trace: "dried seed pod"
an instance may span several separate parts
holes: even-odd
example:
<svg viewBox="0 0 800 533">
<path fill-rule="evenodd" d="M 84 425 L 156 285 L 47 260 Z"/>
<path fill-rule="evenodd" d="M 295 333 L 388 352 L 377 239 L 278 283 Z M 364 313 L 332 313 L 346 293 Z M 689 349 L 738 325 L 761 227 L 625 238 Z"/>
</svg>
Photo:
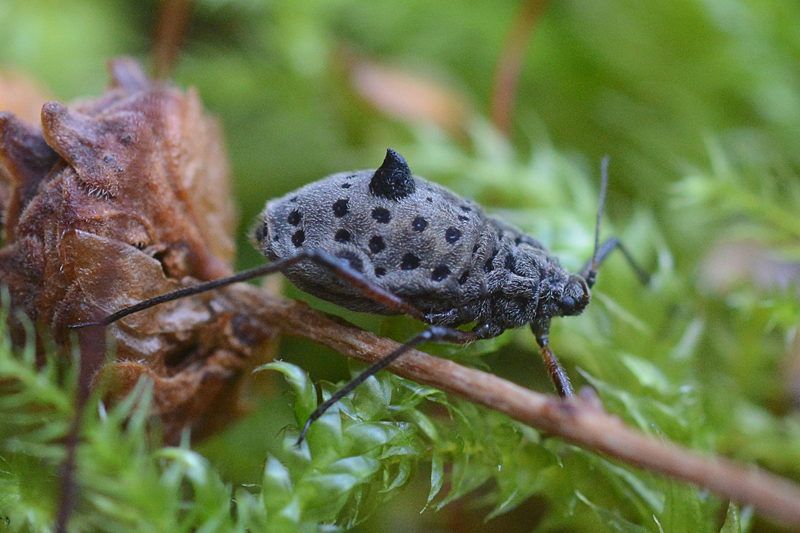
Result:
<svg viewBox="0 0 800 533">
<path fill-rule="evenodd" d="M 96 317 L 145 298 L 189 284 L 230 274 L 234 250 L 232 235 L 236 221 L 228 190 L 226 158 L 217 122 L 206 115 L 194 90 L 184 92 L 166 83 L 149 81 L 137 63 L 129 58 L 111 61 L 112 85 L 101 97 L 70 106 L 50 101 L 42 107 L 42 127 L 25 124 L 9 112 L 0 113 L 0 175 L 10 193 L 3 213 L 5 247 L 0 250 L 0 279 L 9 288 L 12 304 L 62 344 L 68 340 L 68 325 Z M 253 348 L 275 331 L 250 322 L 245 309 L 221 293 L 195 297 L 132 317 L 111 328 L 118 354 L 112 396 L 124 395 L 142 374 L 150 375 L 156 383 L 155 402 L 169 440 L 176 438 L 186 423 L 202 433 L 220 421 L 229 420 L 236 404 L 233 392 Z"/>
<path fill-rule="evenodd" d="M 50 98 L 45 97 L 45 92 L 35 81 L 20 73 L 6 70 L 0 70 L 0 110 L 11 111 L 23 120 L 30 122 L 38 122 L 42 104 Z M 14 177 L 0 163 L 0 227 L 4 222 L 3 218 L 15 189 L 13 185 Z M 29 147 L 26 151 L 34 153 L 32 159 L 41 161 L 46 159 L 46 154 L 42 154 L 40 150 L 34 145 Z M 29 138 L 23 135 L 19 138 L 22 143 L 28 140 L 41 140 L 41 131 L 39 128 L 38 135 Z"/>
</svg>

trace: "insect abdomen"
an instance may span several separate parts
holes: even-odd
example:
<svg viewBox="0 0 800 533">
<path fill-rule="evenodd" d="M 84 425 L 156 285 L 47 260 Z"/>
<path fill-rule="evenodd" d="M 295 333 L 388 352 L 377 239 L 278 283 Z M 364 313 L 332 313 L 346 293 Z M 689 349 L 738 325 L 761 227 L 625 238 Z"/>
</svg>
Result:
<svg viewBox="0 0 800 533">
<path fill-rule="evenodd" d="M 375 171 L 366 171 L 336 174 L 268 203 L 262 217 L 266 224 L 258 231 L 262 253 L 271 260 L 293 256 L 301 249 L 323 249 L 348 261 L 350 266 L 380 286 L 402 297 L 429 295 L 435 300 L 458 301 L 464 298 L 464 286 L 469 276 L 475 248 L 485 231 L 486 218 L 479 205 L 461 198 L 444 188 L 416 177 L 414 191 L 399 199 L 388 198 L 371 193 L 370 184 Z M 379 313 L 389 312 L 319 266 L 307 262 L 288 269 L 287 277 L 302 290 L 352 310 Z"/>
</svg>

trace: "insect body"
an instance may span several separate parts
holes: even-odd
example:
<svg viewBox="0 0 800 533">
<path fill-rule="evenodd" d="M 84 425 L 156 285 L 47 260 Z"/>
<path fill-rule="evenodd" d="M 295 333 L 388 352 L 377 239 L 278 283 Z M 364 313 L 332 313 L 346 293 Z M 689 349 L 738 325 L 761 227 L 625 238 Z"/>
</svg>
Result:
<svg viewBox="0 0 800 533">
<path fill-rule="evenodd" d="M 445 188 L 412 175 L 403 157 L 390 149 L 382 166 L 378 170 L 336 174 L 268 203 L 256 236 L 263 254 L 272 261 L 288 258 L 303 250 L 324 250 L 345 261 L 372 284 L 396 295 L 420 311 L 428 324 L 449 327 L 478 322 L 473 331 L 478 339 L 495 337 L 508 328 L 530 325 L 538 337 L 547 333 L 551 317 L 579 314 L 590 300 L 589 284 L 580 276 L 569 274 L 539 241 L 487 214 L 477 203 L 461 198 Z M 284 273 L 296 286 L 309 293 L 352 310 L 384 314 L 395 313 L 317 263 L 304 262 L 291 266 Z"/>
<path fill-rule="evenodd" d="M 496 218 L 487 215 L 477 203 L 462 198 L 447 189 L 412 175 L 403 157 L 389 149 L 381 168 L 333 175 L 268 203 L 254 231 L 257 244 L 270 263 L 252 270 L 186 288 L 142 302 L 108 316 L 100 324 L 107 325 L 127 315 L 164 302 L 274 272 L 281 271 L 302 290 L 351 310 L 383 314 L 408 314 L 431 326 L 373 365 L 318 407 L 308 420 L 297 443 L 302 441 L 312 422 L 361 383 L 416 346 L 427 341 L 465 342 L 495 337 L 507 329 L 528 325 L 535 335 L 557 391 L 564 397 L 573 394 L 569 379 L 549 347 L 548 336 L 552 317 L 580 314 L 588 303 L 598 264 L 614 249 L 619 247 L 645 283 L 648 275 L 638 268 L 628 252 L 613 238 L 598 246 L 600 211 L 596 230 L 594 257 L 580 275 L 568 273 L 539 241 Z M 470 331 L 452 329 L 468 323 L 476 323 Z M 600 205 L 602 209 L 606 180 L 605 165 Z"/>
</svg>

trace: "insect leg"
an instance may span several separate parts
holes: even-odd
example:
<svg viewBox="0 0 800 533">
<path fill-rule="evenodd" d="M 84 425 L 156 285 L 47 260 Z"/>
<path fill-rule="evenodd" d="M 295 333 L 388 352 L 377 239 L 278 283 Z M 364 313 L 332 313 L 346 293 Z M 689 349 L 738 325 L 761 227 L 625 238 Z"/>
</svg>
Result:
<svg viewBox="0 0 800 533">
<path fill-rule="evenodd" d="M 245 281 L 280 271 L 305 260 L 311 260 L 329 269 L 337 275 L 363 291 L 365 295 L 393 310 L 409 315 L 420 320 L 424 318 L 420 311 L 395 295 L 376 286 L 359 273 L 349 267 L 339 259 L 327 252 L 319 250 L 304 250 L 293 256 L 277 260 L 267 264 L 225 278 L 221 278 L 205 282 L 151 298 L 112 313 L 100 321 L 94 322 L 86 322 L 70 325 L 69 329 L 77 329 L 89 326 L 106 326 L 129 315 L 163 303 L 216 289 L 237 282 Z"/>
<path fill-rule="evenodd" d="M 305 258 L 299 255 L 280 260 L 245 271 L 226 278 L 220 278 L 186 287 L 139 302 L 133 305 L 119 310 L 96 322 L 86 322 L 70 325 L 69 329 L 77 329 L 89 326 L 106 326 L 136 312 L 142 311 L 160 304 L 216 289 L 236 282 L 245 281 L 279 271 Z"/>
<path fill-rule="evenodd" d="M 551 350 L 549 346 L 549 333 L 538 333 L 534 331 L 537 342 L 540 346 L 540 351 L 548 370 L 548 372 L 554 384 L 558 394 L 562 397 L 568 397 L 573 395 L 574 391 L 568 376 L 555 355 Z"/>
<path fill-rule="evenodd" d="M 346 262 L 323 250 L 303 250 L 297 254 L 229 277 L 213 280 L 152 298 L 115 312 L 98 322 L 88 322 L 69 326 L 73 329 L 94 325 L 105 326 L 133 313 L 164 303 L 188 296 L 219 288 L 230 284 L 281 271 L 304 260 L 309 260 L 319 264 L 362 291 L 364 295 L 391 309 L 424 321 L 424 314 L 419 310 L 395 295 L 372 283 L 360 273 L 349 267 Z M 307 421 L 299 439 L 298 444 L 303 440 L 311 424 L 323 414 L 327 409 L 352 391 L 365 380 L 386 367 L 403 354 L 423 342 L 434 341 L 445 341 L 457 343 L 465 343 L 476 339 L 475 333 L 434 326 L 417 335 L 383 359 L 375 363 L 316 409 Z"/>
<path fill-rule="evenodd" d="M 374 363 L 359 375 L 344 386 L 322 404 L 310 415 L 303 428 L 297 442 L 298 446 L 302 443 L 312 423 L 318 419 L 332 406 L 350 393 L 371 376 L 384 369 L 404 354 L 424 342 L 436 342 L 443 341 L 457 343 L 466 343 L 475 339 L 475 335 L 471 332 L 434 326 L 431 326 L 426 330 L 416 335 L 404 344 L 380 360 Z"/>
<path fill-rule="evenodd" d="M 349 266 L 348 262 L 333 255 L 323 250 L 308 250 L 300 254 L 328 269 L 335 275 L 348 282 L 354 287 L 360 290 L 363 295 L 377 302 L 394 311 L 408 315 L 420 321 L 425 321 L 424 313 L 401 298 L 373 283 L 359 272 Z"/>
<path fill-rule="evenodd" d="M 611 237 L 605 241 L 600 245 L 591 261 L 586 264 L 582 271 L 581 275 L 590 287 L 594 284 L 597 269 L 613 250 L 619 249 L 643 285 L 647 285 L 650 280 L 650 274 L 640 266 L 627 248 L 622 243 L 617 237 Z"/>
<path fill-rule="evenodd" d="M 581 274 L 590 289 L 594 284 L 598 268 L 603 261 L 615 248 L 619 248 L 633 269 L 643 285 L 648 285 L 650 278 L 649 273 L 639 266 L 639 265 L 627 249 L 615 236 L 608 239 L 601 245 L 599 245 L 600 224 L 604 207 L 608 183 L 608 167 L 610 158 L 607 154 L 601 162 L 601 184 L 598 208 L 595 229 L 595 237 L 594 241 L 595 248 L 593 256 L 583 269 Z"/>
</svg>

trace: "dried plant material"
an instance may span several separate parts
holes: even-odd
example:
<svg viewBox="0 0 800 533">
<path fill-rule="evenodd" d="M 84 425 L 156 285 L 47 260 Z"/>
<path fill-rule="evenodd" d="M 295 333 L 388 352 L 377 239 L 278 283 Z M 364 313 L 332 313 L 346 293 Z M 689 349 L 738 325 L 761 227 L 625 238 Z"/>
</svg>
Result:
<svg viewBox="0 0 800 533">
<path fill-rule="evenodd" d="M 706 257 L 702 265 L 700 285 L 721 293 L 726 292 L 743 283 L 751 283 L 757 288 L 764 291 L 775 290 L 788 291 L 800 283 L 800 263 L 779 259 L 774 251 L 755 241 L 736 241 L 717 244 Z"/>
<path fill-rule="evenodd" d="M 166 83 L 149 81 L 135 60 L 120 59 L 111 62 L 112 85 L 101 97 L 69 106 L 50 101 L 41 109 L 42 127 L 27 125 L 9 112 L 0 113 L 0 156 L 10 194 L 3 217 L 5 246 L 0 252 L 0 275 L 10 291 L 12 306 L 49 331 L 60 345 L 68 342 L 68 325 L 102 317 L 120 308 L 189 284 L 231 274 L 234 251 L 235 216 L 228 189 L 226 158 L 217 122 L 206 116 L 194 90 L 184 92 Z M 218 292 L 181 300 L 128 317 L 108 329 L 115 343 L 117 362 L 111 370 L 110 397 L 124 396 L 143 373 L 154 379 L 156 413 L 161 415 L 167 440 L 174 440 L 186 424 L 201 434 L 234 416 L 238 380 L 254 348 L 275 332 L 264 324 L 252 324 L 243 306 Z"/>
<path fill-rule="evenodd" d="M 514 109 L 518 88 L 518 84 L 525 54 L 534 31 L 549 2 L 548 0 L 527 0 L 522 3 L 517 14 L 512 23 L 502 52 L 497 63 L 494 76 L 490 108 L 490 116 L 495 127 L 506 135 L 510 135 Z"/>
<path fill-rule="evenodd" d="M 169 76 L 178 60 L 189 29 L 193 3 L 189 0 L 164 0 L 160 5 L 156 20 L 153 49 L 152 51 L 155 76 L 159 78 L 165 78 Z"/>
<path fill-rule="evenodd" d="M 20 73 L 11 71 L 0 71 L 0 111 L 10 111 L 24 121 L 38 123 L 41 107 L 48 99 L 44 91 L 30 78 Z M 48 154 L 52 152 L 41 137 L 41 128 L 27 136 L 26 131 L 18 131 L 13 137 L 18 145 L 11 148 L 19 152 L 18 158 L 29 159 L 29 164 L 52 167 L 52 162 Z M 25 180 L 21 183 L 23 190 L 14 185 L 15 175 L 0 163 L 0 224 L 4 224 L 9 204 L 15 203 L 18 217 L 20 199 L 11 200 L 15 192 L 29 199 L 38 184 L 37 180 Z M 20 128 L 27 128 L 23 122 L 11 125 Z M 24 173 L 26 169 L 17 169 Z"/>
<path fill-rule="evenodd" d="M 432 123 L 455 134 L 463 133 L 466 129 L 471 108 L 464 96 L 453 89 L 442 84 L 401 69 L 384 66 L 352 54 L 348 61 L 350 81 L 357 92 L 385 114 L 412 124 Z"/>
<path fill-rule="evenodd" d="M 51 98 L 43 87 L 33 79 L 23 73 L 14 70 L 0 69 L 0 110 L 12 112 L 25 122 L 38 123 L 42 105 Z"/>
</svg>

